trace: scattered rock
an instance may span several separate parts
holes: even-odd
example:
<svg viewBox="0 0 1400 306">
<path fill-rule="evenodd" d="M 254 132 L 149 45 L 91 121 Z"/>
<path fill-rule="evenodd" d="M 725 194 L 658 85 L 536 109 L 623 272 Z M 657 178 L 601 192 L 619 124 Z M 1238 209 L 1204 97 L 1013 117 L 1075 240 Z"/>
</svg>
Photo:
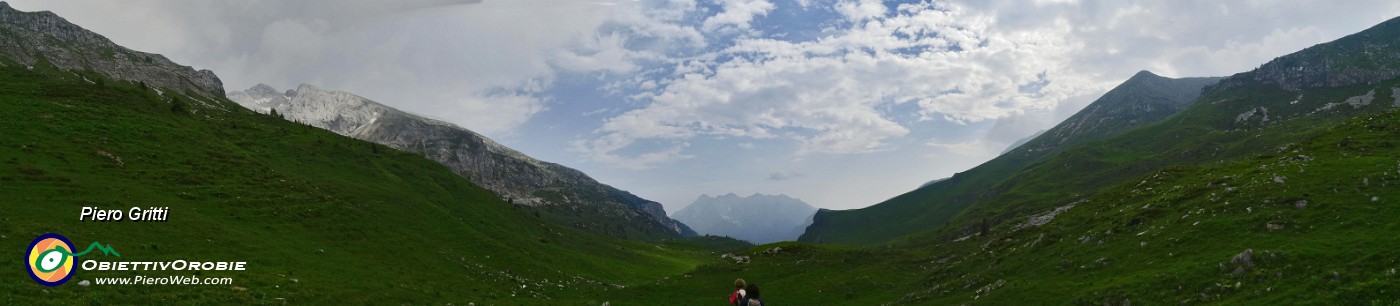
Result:
<svg viewBox="0 0 1400 306">
<path fill-rule="evenodd" d="M 242 292 L 247 291 L 247 288 L 236 286 L 232 286 L 231 288 L 233 291 Z"/>
<path fill-rule="evenodd" d="M 1238 115 L 1235 121 L 1237 123 L 1247 123 L 1250 119 L 1256 115 L 1260 115 L 1262 117 L 1260 121 L 1262 123 L 1267 123 L 1269 120 L 1268 113 L 1268 109 L 1265 107 L 1256 107 L 1258 108 L 1251 109 L 1245 112 Z"/>
<path fill-rule="evenodd" d="M 1392 88 L 1392 98 L 1394 98 L 1394 107 L 1400 107 L 1400 87 L 1395 87 L 1397 88 Z"/>
<path fill-rule="evenodd" d="M 92 285 L 90 284 L 92 283 L 88 280 L 83 280 L 79 282 L 78 281 L 78 285 L 85 287 Z"/>
<path fill-rule="evenodd" d="M 110 159 L 119 167 L 123 167 L 124 163 L 121 158 L 104 150 L 100 148 L 96 150 L 97 154 L 104 156 Z"/>
<path fill-rule="evenodd" d="M 1231 259 L 1231 263 L 1239 266 L 1246 267 L 1253 267 L 1255 264 L 1252 258 L 1253 257 L 1253 253 L 1252 249 L 1247 249 L 1242 252 L 1238 254 Z"/>
<path fill-rule="evenodd" d="M 770 249 L 769 249 L 762 252 L 762 254 L 770 255 L 772 254 L 776 254 L 784 250 L 780 247 L 775 247 Z"/>
<path fill-rule="evenodd" d="M 1299 209 L 1303 209 L 1307 208 L 1308 204 L 1309 204 L 1307 200 L 1299 200 L 1295 202 L 1295 207 Z"/>
<path fill-rule="evenodd" d="M 723 255 L 722 254 L 721 258 L 727 258 L 732 259 L 737 263 L 741 263 L 741 264 L 749 262 L 750 258 L 749 256 L 735 255 L 731 253 L 727 253 Z"/>
<path fill-rule="evenodd" d="M 1266 224 L 1266 228 L 1271 231 L 1276 231 L 1281 230 L 1285 228 L 1285 224 L 1283 222 L 1279 221 L 1271 221 Z"/>
<path fill-rule="evenodd" d="M 1046 224 L 1055 218 L 1059 214 L 1064 212 L 1082 202 L 1084 200 L 1080 200 L 1060 207 L 1058 207 L 1053 210 L 1040 214 L 1029 216 L 1026 222 L 1015 226 L 1017 230 L 1028 227 L 1039 226 Z"/>
<path fill-rule="evenodd" d="M 1372 196 L 1370 200 L 1374 202 L 1379 201 L 1379 197 L 1377 196 Z"/>
<path fill-rule="evenodd" d="M 1273 180 L 1275 183 L 1285 183 L 1286 178 L 1287 180 L 1286 176 L 1275 176 L 1274 175 Z"/>
</svg>

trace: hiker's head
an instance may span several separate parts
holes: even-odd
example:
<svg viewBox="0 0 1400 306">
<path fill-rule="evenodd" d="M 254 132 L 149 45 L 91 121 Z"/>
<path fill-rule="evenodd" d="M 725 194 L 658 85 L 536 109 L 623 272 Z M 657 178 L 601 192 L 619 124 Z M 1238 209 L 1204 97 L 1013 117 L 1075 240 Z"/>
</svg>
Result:
<svg viewBox="0 0 1400 306">
<path fill-rule="evenodd" d="M 763 298 L 757 285 L 752 283 L 747 283 L 744 289 L 747 297 L 754 298 Z"/>
<path fill-rule="evenodd" d="M 736 289 L 744 289 L 746 286 L 746 282 L 742 279 L 736 279 L 734 283 Z"/>
</svg>

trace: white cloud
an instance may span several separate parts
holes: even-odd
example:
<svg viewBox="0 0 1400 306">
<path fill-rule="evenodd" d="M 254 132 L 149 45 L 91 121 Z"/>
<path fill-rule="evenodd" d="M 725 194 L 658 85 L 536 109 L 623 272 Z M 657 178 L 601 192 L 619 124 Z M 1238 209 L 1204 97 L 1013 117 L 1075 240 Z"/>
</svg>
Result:
<svg viewBox="0 0 1400 306">
<path fill-rule="evenodd" d="M 844 0 L 835 5 L 836 10 L 851 21 L 861 21 L 882 16 L 886 14 L 887 10 L 884 3 L 879 0 Z"/>
<path fill-rule="evenodd" d="M 995 148 L 996 144 L 987 143 L 979 139 L 965 142 L 951 143 L 943 143 L 933 140 L 926 142 L 927 146 L 939 149 L 944 152 L 963 156 L 974 157 L 981 157 L 992 156 L 999 153 L 999 149 Z M 938 157 L 938 155 L 930 155 L 934 157 Z"/>
<path fill-rule="evenodd" d="M 786 138 L 800 144 L 796 154 L 848 154 L 876 152 L 891 148 L 890 140 L 905 136 L 914 122 L 901 122 L 881 109 L 912 103 L 925 120 L 939 118 L 962 122 L 974 122 L 1053 107 L 1061 100 L 1085 90 L 1095 90 L 1080 78 L 1046 72 L 1065 70 L 1067 53 L 1078 47 L 1064 40 L 1067 24 L 998 36 L 988 35 L 988 27 L 995 23 L 990 17 L 939 5 L 901 5 L 898 13 L 885 17 L 883 3 L 848 3 L 849 16 L 870 21 L 813 41 L 798 42 L 761 38 L 742 38 L 716 56 L 701 57 L 677 68 L 673 78 L 662 80 L 662 89 L 637 97 L 650 104 L 607 120 L 592 139 L 580 143 L 576 149 L 606 160 L 626 159 L 615 153 L 645 139 L 682 141 L 695 137 Z M 1019 92 L 1018 86 L 1042 81 L 1048 75 L 1055 80 L 1032 92 Z"/>
<path fill-rule="evenodd" d="M 733 27 L 742 30 L 746 30 L 750 29 L 750 22 L 757 16 L 762 16 L 766 15 L 775 8 L 774 4 L 766 0 L 721 0 L 722 11 L 719 13 L 706 19 L 703 23 L 701 28 L 707 31 L 713 31 L 729 27 Z"/>
<path fill-rule="evenodd" d="M 649 53 L 623 48 L 624 34 L 599 30 L 609 23 L 639 23 L 633 16 L 648 10 L 678 10 L 669 6 L 628 1 L 609 5 L 567 0 L 477 1 L 433 0 L 392 1 L 348 0 L 197 2 L 163 0 L 138 0 L 118 2 L 65 2 L 15 3 L 22 7 L 40 7 L 54 11 L 132 48 L 166 54 L 174 60 L 216 70 L 230 92 L 264 82 L 279 88 L 292 88 L 301 83 L 312 83 L 324 88 L 346 90 L 407 111 L 447 120 L 488 135 L 506 135 L 544 109 L 551 98 L 544 94 L 561 72 L 604 72 L 618 74 L 634 72 L 636 62 L 656 57 Z M 675 27 L 660 27 L 637 34 L 673 39 L 696 39 L 697 35 Z"/>
</svg>

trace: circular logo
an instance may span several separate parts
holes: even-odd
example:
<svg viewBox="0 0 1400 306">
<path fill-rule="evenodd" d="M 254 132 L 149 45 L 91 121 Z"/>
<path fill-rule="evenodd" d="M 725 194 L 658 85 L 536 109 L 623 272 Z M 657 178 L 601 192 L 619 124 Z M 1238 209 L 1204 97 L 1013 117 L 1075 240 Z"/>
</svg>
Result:
<svg viewBox="0 0 1400 306">
<path fill-rule="evenodd" d="M 37 237 L 31 244 L 25 256 L 29 274 L 36 282 L 48 286 L 58 286 L 71 279 L 76 259 L 69 255 L 73 253 L 73 245 L 71 241 L 62 235 L 50 233 Z"/>
</svg>

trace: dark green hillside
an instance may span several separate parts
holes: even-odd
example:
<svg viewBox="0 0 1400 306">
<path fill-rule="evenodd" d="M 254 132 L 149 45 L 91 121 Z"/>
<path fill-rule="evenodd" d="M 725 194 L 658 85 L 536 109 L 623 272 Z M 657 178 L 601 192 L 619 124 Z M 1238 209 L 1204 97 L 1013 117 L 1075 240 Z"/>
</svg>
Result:
<svg viewBox="0 0 1400 306">
<path fill-rule="evenodd" d="M 712 255 L 688 244 L 654 245 L 608 238 L 547 224 L 425 158 L 252 112 L 222 99 L 191 98 L 166 89 L 162 95 L 142 84 L 107 79 L 95 73 L 62 71 L 42 64 L 31 70 L 5 59 L 0 63 L 0 195 L 0 249 L 18 259 L 32 238 L 47 232 L 61 233 L 83 246 L 97 240 L 118 250 L 122 258 L 90 254 L 81 259 L 136 261 L 192 260 L 248 262 L 247 272 L 78 272 L 70 283 L 49 289 L 28 279 L 23 261 L 1 259 L 0 305 L 61 304 L 260 304 L 264 303 L 325 304 L 498 304 L 513 300 L 542 302 L 570 291 L 596 292 L 682 273 Z M 233 277 L 231 286 L 81 286 L 76 283 L 96 277 L 167 276 Z M 131 207 L 169 206 L 169 222 L 159 223 L 77 221 L 82 206 L 126 210 Z"/>
<path fill-rule="evenodd" d="M 972 232 L 1040 210 L 1077 200 L 1136 175 L 1175 165 L 1192 165 L 1234 159 L 1305 139 L 1350 117 L 1392 109 L 1400 69 L 1396 65 L 1400 50 L 1400 19 L 1394 19 L 1349 36 L 1277 58 L 1255 70 L 1231 76 L 1206 89 L 1190 107 L 1163 120 L 1133 130 L 1095 141 L 1065 139 L 1070 145 L 1040 149 L 1061 140 L 1042 141 L 1087 126 L 1072 118 L 1018 149 L 971 170 L 870 207 L 851 211 L 821 211 L 802 239 L 809 242 L 878 243 L 914 232 L 936 230 L 949 235 Z M 1124 95 L 1115 93 L 1135 82 L 1131 79 L 1093 104 L 1109 103 L 1123 97 L 1185 97 L 1181 95 L 1146 94 Z M 1180 87 L 1168 86 L 1132 86 L 1149 92 Z M 1091 113 L 1097 109 L 1092 105 L 1085 111 Z"/>
<path fill-rule="evenodd" d="M 1165 78 L 1143 70 L 1107 93 L 1078 113 L 1034 139 L 988 162 L 967 171 L 866 208 L 843 211 L 820 211 L 802 237 L 801 241 L 832 243 L 875 243 L 884 242 L 904 235 L 942 226 L 970 206 L 983 202 L 1005 191 L 997 187 L 1008 180 L 1015 181 L 1017 173 L 1028 166 L 1081 143 L 1122 133 L 1137 127 L 1155 123 L 1183 110 L 1200 95 L 1202 88 L 1219 80 L 1219 78 Z"/>
</svg>

